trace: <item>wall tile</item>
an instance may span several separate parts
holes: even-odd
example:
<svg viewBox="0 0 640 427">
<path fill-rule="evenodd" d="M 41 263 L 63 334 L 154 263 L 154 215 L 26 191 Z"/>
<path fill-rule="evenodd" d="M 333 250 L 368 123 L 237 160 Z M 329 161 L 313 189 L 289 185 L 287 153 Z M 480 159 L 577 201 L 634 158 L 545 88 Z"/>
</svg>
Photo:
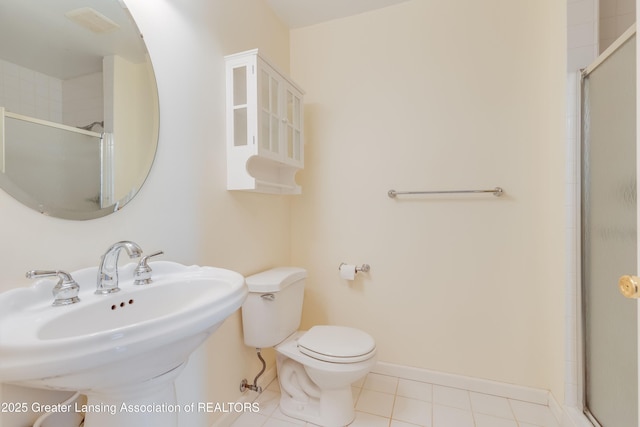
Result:
<svg viewBox="0 0 640 427">
<path fill-rule="evenodd" d="M 571 26 L 594 22 L 596 17 L 596 9 L 593 0 L 579 0 L 568 4 L 567 15 L 568 13 L 568 26 Z"/>
<path fill-rule="evenodd" d="M 61 80 L 36 72 L 6 61 L 0 61 L 0 105 L 13 112 L 45 120 L 60 121 L 62 108 Z"/>
</svg>

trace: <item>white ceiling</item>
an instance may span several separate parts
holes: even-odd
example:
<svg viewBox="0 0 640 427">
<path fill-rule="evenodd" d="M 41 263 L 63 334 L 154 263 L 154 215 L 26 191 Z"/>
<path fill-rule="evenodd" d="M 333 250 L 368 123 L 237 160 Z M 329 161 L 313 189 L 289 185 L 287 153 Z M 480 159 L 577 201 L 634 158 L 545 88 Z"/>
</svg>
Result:
<svg viewBox="0 0 640 427">
<path fill-rule="evenodd" d="M 27 68 L 52 76 L 63 79 L 91 73 L 102 70 L 102 57 L 116 54 L 134 62 L 144 61 L 146 50 L 137 28 L 133 25 L 128 10 L 117 0 L 0 0 L 0 58 Z M 91 7 L 117 23 L 120 27 L 112 32 L 97 34 L 71 21 L 64 13 L 81 7 Z"/>
<path fill-rule="evenodd" d="M 285 22 L 291 29 L 303 27 L 331 20 L 359 14 L 365 12 L 397 4 L 409 0 L 266 0 L 270 6 L 283 22 Z"/>
<path fill-rule="evenodd" d="M 33 70 L 63 79 L 98 71 L 102 69 L 102 57 L 116 54 L 135 62 L 144 61 L 145 48 L 138 32 L 121 0 L 0 0 L 0 58 Z M 291 28 L 298 28 L 398 4 L 408 0 L 266 0 L 275 13 Z M 102 34 L 93 33 L 68 19 L 64 14 L 73 9 L 90 6 L 122 26 L 117 30 Z"/>
</svg>

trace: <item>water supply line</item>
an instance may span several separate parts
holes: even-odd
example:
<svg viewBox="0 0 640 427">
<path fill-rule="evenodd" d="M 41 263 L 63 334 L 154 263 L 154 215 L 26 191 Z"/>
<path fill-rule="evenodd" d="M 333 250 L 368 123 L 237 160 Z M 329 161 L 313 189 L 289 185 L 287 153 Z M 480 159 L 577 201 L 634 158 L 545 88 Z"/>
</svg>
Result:
<svg viewBox="0 0 640 427">
<path fill-rule="evenodd" d="M 261 354 L 261 348 L 256 348 L 257 357 L 258 357 L 262 364 L 262 368 L 254 379 L 253 384 L 249 384 L 246 378 L 241 381 L 240 390 L 242 392 L 249 390 L 255 391 L 258 393 L 262 393 L 262 387 L 258 386 L 257 382 L 260 376 L 265 372 L 266 368 L 266 363 Z"/>
</svg>

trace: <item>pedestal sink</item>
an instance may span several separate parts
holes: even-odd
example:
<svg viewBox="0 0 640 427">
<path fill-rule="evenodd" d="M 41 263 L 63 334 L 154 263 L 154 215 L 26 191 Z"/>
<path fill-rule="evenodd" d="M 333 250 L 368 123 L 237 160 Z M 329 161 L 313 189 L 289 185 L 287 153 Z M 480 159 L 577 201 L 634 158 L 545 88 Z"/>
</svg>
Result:
<svg viewBox="0 0 640 427">
<path fill-rule="evenodd" d="M 174 262 L 159 261 L 148 264 L 153 268 L 152 284 L 133 286 L 133 263 L 120 268 L 120 291 L 106 295 L 95 295 L 97 268 L 88 268 L 70 273 L 80 286 L 79 303 L 63 306 L 52 306 L 51 290 L 56 281 L 41 279 L 29 287 L 11 290 L 0 294 L 0 381 L 35 387 L 79 391 L 87 395 L 85 427 L 132 426 L 177 427 L 177 413 L 184 410 L 177 405 L 173 381 L 192 352 L 235 311 L 240 308 L 247 294 L 244 278 L 238 273 L 214 267 L 186 266 Z"/>
</svg>

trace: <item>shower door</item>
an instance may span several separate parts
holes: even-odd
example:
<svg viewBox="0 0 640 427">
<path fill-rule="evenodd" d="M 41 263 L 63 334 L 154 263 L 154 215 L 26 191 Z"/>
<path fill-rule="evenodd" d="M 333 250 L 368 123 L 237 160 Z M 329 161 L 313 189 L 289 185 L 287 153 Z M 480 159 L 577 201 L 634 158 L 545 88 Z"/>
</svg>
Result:
<svg viewBox="0 0 640 427">
<path fill-rule="evenodd" d="M 604 427 L 638 427 L 638 335 L 637 301 L 622 297 L 618 289 L 618 277 L 627 274 L 638 274 L 637 248 L 636 169 L 636 39 L 634 31 L 629 31 L 593 65 L 584 71 L 582 82 L 582 183 L 581 187 L 582 197 L 582 293 L 584 376 L 584 406 L 586 414 L 594 424 Z"/>
</svg>

